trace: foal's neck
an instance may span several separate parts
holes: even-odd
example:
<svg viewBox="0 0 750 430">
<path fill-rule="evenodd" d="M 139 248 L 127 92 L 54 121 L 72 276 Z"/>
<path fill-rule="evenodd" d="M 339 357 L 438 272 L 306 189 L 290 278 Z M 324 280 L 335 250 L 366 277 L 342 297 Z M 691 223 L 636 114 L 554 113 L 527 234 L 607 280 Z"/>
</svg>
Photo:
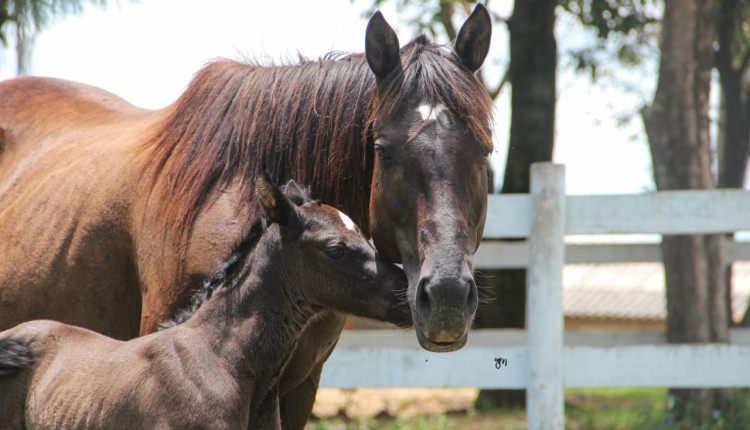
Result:
<svg viewBox="0 0 750 430">
<path fill-rule="evenodd" d="M 277 380 L 283 367 L 293 350 L 303 328 L 316 312 L 305 302 L 299 302 L 294 295 L 293 286 L 286 280 L 283 260 L 284 254 L 276 237 L 266 237 L 270 234 L 276 236 L 279 232 L 267 232 L 242 265 L 238 276 L 214 293 L 213 297 L 202 305 L 184 326 L 201 332 L 203 338 L 230 367 L 235 367 L 237 374 L 248 378 L 247 383 L 258 388 L 266 389 Z"/>
</svg>

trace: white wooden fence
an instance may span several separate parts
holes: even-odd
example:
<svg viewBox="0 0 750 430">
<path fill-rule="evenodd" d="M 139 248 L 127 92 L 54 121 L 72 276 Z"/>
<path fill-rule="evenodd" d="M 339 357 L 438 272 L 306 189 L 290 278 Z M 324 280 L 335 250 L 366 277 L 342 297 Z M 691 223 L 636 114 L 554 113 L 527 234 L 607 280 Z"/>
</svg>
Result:
<svg viewBox="0 0 750 430">
<path fill-rule="evenodd" d="M 564 196 L 564 166 L 547 163 L 532 165 L 531 194 L 490 196 L 484 239 L 515 238 L 529 240 L 516 242 L 484 242 L 475 260 L 476 268 L 528 267 L 527 330 L 473 330 L 463 350 L 446 354 L 430 353 L 419 348 L 412 330 L 358 331 L 345 333 L 323 369 L 321 386 L 346 388 L 369 387 L 444 387 L 527 388 L 527 417 L 529 429 L 562 429 L 564 421 L 563 388 L 572 387 L 750 387 L 750 330 L 732 329 L 730 344 L 667 344 L 664 334 L 584 333 L 564 333 L 561 299 L 561 275 L 564 262 L 603 262 L 660 261 L 658 245 L 564 245 L 564 235 L 585 234 L 679 234 L 724 233 L 750 229 L 750 192 L 741 190 L 679 191 L 607 196 Z M 750 259 L 750 246 L 728 242 L 727 255 L 730 261 Z"/>
</svg>

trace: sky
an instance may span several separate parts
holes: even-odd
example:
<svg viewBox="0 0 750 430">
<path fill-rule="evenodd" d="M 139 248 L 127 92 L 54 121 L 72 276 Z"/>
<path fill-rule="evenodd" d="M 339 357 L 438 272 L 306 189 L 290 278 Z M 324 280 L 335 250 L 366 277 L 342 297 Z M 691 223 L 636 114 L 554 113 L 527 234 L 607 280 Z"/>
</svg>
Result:
<svg viewBox="0 0 750 430">
<path fill-rule="evenodd" d="M 369 0 L 289 0 L 267 1 L 215 0 L 211 2 L 190 0 L 141 0 L 136 3 L 120 0 L 107 8 L 87 7 L 84 14 L 57 20 L 37 38 L 31 74 L 74 80 L 106 89 L 141 107 L 155 109 L 164 107 L 175 101 L 193 76 L 206 62 L 219 57 L 252 59 L 271 62 L 294 62 L 299 54 L 315 59 L 331 51 L 358 52 L 364 51 L 364 37 L 367 19 L 363 12 L 372 4 Z M 610 86 L 592 84 L 587 77 L 574 74 L 562 58 L 558 73 L 558 92 L 554 162 L 566 164 L 566 186 L 568 194 L 601 194 L 634 193 L 653 190 L 649 153 L 641 123 L 637 118 L 622 126 L 616 119 L 624 114 L 637 112 L 644 102 L 643 96 L 635 95 Z M 502 172 L 508 144 L 510 89 L 506 88 L 495 103 L 495 150 L 491 158 L 498 172 Z M 491 76 L 501 77 L 508 58 L 508 36 L 503 23 L 495 23 L 489 58 L 485 66 Z M 586 41 L 585 32 L 570 20 L 559 18 L 556 29 L 559 51 Z M 385 18 L 395 28 L 402 46 L 417 34 L 404 22 L 410 11 L 398 11 L 391 3 L 382 7 Z M 9 49 L 0 53 L 0 80 L 13 77 L 14 53 Z M 644 94 L 653 94 L 656 76 L 629 76 Z M 493 11 L 506 18 L 512 13 L 512 0 L 497 0 L 492 3 Z M 496 187 L 503 176 L 498 173 Z"/>
</svg>

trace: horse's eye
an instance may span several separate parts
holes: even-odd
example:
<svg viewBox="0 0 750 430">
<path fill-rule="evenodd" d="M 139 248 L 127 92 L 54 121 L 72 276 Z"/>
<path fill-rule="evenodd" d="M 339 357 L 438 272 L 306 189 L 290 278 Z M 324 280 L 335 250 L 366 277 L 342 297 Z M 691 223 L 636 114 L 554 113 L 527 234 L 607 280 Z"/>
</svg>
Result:
<svg viewBox="0 0 750 430">
<path fill-rule="evenodd" d="M 384 146 L 384 145 L 376 143 L 374 146 L 374 149 L 377 154 L 381 160 L 391 160 L 392 158 L 388 151 L 387 150 Z"/>
<path fill-rule="evenodd" d="M 345 256 L 347 252 L 347 248 L 342 245 L 333 245 L 326 247 L 325 251 L 328 256 L 333 259 L 340 259 Z"/>
</svg>

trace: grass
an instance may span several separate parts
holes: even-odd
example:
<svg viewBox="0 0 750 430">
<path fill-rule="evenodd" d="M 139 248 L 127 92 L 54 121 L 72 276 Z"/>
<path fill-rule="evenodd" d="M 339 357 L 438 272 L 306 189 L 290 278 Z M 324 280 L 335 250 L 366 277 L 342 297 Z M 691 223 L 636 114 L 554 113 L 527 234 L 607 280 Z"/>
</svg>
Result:
<svg viewBox="0 0 750 430">
<path fill-rule="evenodd" d="M 572 430 L 640 430 L 652 427 L 662 421 L 666 422 L 665 414 L 668 396 L 668 389 L 580 389 L 566 391 L 566 428 Z"/>
<path fill-rule="evenodd" d="M 678 423 L 675 419 L 674 401 L 670 396 L 667 389 L 598 389 L 594 390 L 570 390 L 566 396 L 566 407 L 567 429 L 576 430 L 689 430 L 738 430 L 750 428 L 750 393 L 746 390 L 734 390 L 725 410 L 715 410 L 705 422 L 682 421 Z"/>
<path fill-rule="evenodd" d="M 732 411 L 715 411 L 712 418 L 707 422 L 699 424 L 693 423 L 674 423 L 668 389 L 572 389 L 566 391 L 566 430 L 681 430 L 685 429 L 698 430 L 733 430 L 750 428 L 750 394 L 742 391 L 735 392 L 734 406 Z M 385 417 L 355 419 L 339 418 L 314 421 L 308 424 L 306 430 L 458 430 L 526 430 L 526 411 L 515 409 L 505 410 L 475 411 L 437 416 L 389 418 Z"/>
</svg>

